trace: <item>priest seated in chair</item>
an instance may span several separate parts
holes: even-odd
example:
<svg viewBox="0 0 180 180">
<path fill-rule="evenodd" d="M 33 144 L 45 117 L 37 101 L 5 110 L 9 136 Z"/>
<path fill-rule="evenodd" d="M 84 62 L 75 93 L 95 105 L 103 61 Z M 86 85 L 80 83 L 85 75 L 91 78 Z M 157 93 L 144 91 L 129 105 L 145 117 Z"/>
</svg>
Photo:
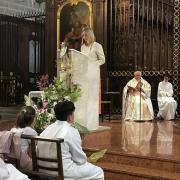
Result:
<svg viewBox="0 0 180 180">
<path fill-rule="evenodd" d="M 122 112 L 122 116 L 123 120 L 142 121 L 148 121 L 153 119 L 154 118 L 154 114 L 151 99 L 150 100 L 151 92 L 151 86 L 147 81 L 142 78 L 142 74 L 140 71 L 136 71 L 135 73 L 134 71 L 134 78 L 129 81 L 126 85 L 123 90 L 123 103 L 122 108 L 123 106 Z"/>
</svg>

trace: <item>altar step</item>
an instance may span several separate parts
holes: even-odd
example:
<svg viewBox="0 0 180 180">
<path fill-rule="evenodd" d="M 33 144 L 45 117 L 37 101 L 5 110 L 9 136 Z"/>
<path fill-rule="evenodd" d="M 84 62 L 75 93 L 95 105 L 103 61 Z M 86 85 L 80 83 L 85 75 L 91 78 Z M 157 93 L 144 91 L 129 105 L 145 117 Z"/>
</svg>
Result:
<svg viewBox="0 0 180 180">
<path fill-rule="evenodd" d="M 105 179 L 108 180 L 157 180 L 155 179 L 162 180 L 180 180 L 180 162 L 171 159 L 171 160 L 160 158 L 156 158 L 144 156 L 140 156 L 130 155 L 122 153 L 112 152 L 108 151 L 105 155 L 97 164 L 99 166 L 103 168 L 105 173 Z M 96 150 L 89 149 L 85 149 L 87 156 L 91 155 L 92 153 L 96 151 Z"/>
<path fill-rule="evenodd" d="M 18 105 L 18 106 L 2 107 L 0 107 L 0 110 L 1 120 L 15 120 L 17 116 L 17 115 L 20 110 L 22 106 Z"/>
<path fill-rule="evenodd" d="M 101 167 L 102 167 L 105 173 L 105 179 L 108 180 L 179 180 L 180 178 L 180 174 L 178 173 L 167 172 L 162 170 L 157 170 L 148 168 L 138 167 L 130 165 L 125 165 L 117 163 L 100 162 L 96 164 Z"/>
</svg>

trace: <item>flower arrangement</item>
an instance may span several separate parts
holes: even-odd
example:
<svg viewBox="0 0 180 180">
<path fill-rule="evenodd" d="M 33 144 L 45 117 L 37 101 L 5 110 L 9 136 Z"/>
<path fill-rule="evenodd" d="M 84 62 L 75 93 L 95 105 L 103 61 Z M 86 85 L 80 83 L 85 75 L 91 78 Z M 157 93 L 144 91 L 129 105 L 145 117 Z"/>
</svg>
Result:
<svg viewBox="0 0 180 180">
<path fill-rule="evenodd" d="M 37 80 L 37 84 L 38 88 L 42 91 L 47 87 L 49 86 L 49 75 L 47 74 L 43 75 L 38 79 L 40 80 Z"/>
<path fill-rule="evenodd" d="M 76 84 L 72 84 L 72 83 L 68 86 L 66 82 L 67 81 L 63 81 L 59 78 L 54 78 L 53 82 L 49 85 L 49 77 L 46 73 L 46 75 L 41 76 L 39 80 L 38 79 L 37 84 L 39 88 L 43 93 L 42 93 L 41 97 L 34 97 L 30 99 L 28 96 L 24 96 L 25 100 L 25 105 L 29 106 L 33 106 L 35 108 L 37 116 L 35 121 L 33 125 L 34 128 L 37 132 L 39 134 L 49 125 L 55 121 L 54 108 L 54 107 L 59 101 L 63 101 L 68 100 L 74 102 L 76 102 L 81 95 L 81 88 Z M 105 150 L 99 150 L 91 155 L 89 158 L 90 163 L 91 162 L 96 162 L 103 157 L 107 150 L 108 149 L 103 149 Z M 89 131 L 87 128 L 76 122 L 75 122 L 71 125 L 75 128 L 78 129 L 80 133 L 89 133 Z"/>
<path fill-rule="evenodd" d="M 48 81 L 49 76 L 47 75 L 43 75 L 45 76 L 42 76 L 38 82 L 38 83 L 40 90 L 43 90 L 43 94 L 39 97 L 35 97 L 30 99 L 28 96 L 25 96 L 25 105 L 30 105 L 34 107 L 36 111 L 37 115 L 36 119 L 33 126 L 38 133 L 41 133 L 47 126 L 55 121 L 54 111 L 54 107 L 57 102 L 68 100 L 74 102 L 76 102 L 81 95 L 81 89 L 78 84 L 73 84 L 71 83 L 68 87 L 65 81 L 63 81 L 59 78 L 54 78 L 53 82 L 49 84 L 47 86 L 47 83 L 49 83 L 49 79 Z"/>
</svg>

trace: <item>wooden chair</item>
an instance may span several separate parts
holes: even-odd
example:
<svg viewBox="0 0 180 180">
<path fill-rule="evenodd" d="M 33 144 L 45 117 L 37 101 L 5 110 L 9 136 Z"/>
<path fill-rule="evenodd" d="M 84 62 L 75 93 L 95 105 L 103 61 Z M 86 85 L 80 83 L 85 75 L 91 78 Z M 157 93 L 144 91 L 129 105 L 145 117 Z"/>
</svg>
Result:
<svg viewBox="0 0 180 180">
<path fill-rule="evenodd" d="M 107 104 L 107 111 L 109 116 L 108 120 L 109 118 L 109 123 L 111 119 L 111 101 L 101 101 L 101 111 L 102 123 L 104 121 L 105 111 L 105 107 Z"/>
<path fill-rule="evenodd" d="M 28 177 L 32 178 L 35 180 L 39 179 L 48 180 L 55 180 L 53 179 L 60 180 L 64 180 L 63 171 L 62 158 L 60 142 L 61 143 L 65 140 L 61 139 L 51 139 L 45 138 L 38 136 L 31 136 L 22 134 L 21 137 L 21 138 L 25 139 L 29 139 L 31 143 L 31 149 L 30 147 L 32 158 L 32 170 L 30 170 L 20 169 L 21 172 L 28 175 Z M 38 141 L 52 142 L 56 144 L 57 150 L 57 159 L 54 159 L 46 157 L 38 157 L 38 155 L 36 145 Z M 57 168 L 53 168 L 41 165 L 38 164 L 38 161 L 49 162 L 57 163 Z M 46 170 L 54 172 L 57 172 L 57 175 L 53 175 L 39 171 L 40 169 L 42 170 Z"/>
<path fill-rule="evenodd" d="M 154 116 L 156 117 L 158 113 L 159 110 L 158 103 L 157 99 L 151 99 L 152 104 L 154 112 Z"/>
</svg>

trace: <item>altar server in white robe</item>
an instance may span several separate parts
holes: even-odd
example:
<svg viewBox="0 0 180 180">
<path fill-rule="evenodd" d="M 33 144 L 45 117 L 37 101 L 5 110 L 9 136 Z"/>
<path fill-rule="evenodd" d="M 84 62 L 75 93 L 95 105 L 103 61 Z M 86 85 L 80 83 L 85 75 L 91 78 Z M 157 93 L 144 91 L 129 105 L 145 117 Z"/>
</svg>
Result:
<svg viewBox="0 0 180 180">
<path fill-rule="evenodd" d="M 103 49 L 101 44 L 95 42 L 95 38 L 93 30 L 89 28 L 84 28 L 82 32 L 83 43 L 81 47 L 81 52 L 87 55 L 91 63 L 89 63 L 88 70 L 89 74 L 88 75 L 88 81 L 89 87 L 86 93 L 87 93 L 89 98 L 87 100 L 87 118 L 88 126 L 87 124 L 88 129 L 93 130 L 97 129 L 99 125 L 99 116 L 100 90 L 100 65 L 104 64 L 105 62 L 105 57 Z"/>
<path fill-rule="evenodd" d="M 57 121 L 49 126 L 42 132 L 40 136 L 44 137 L 53 138 L 60 138 L 64 139 L 64 141 L 61 145 L 63 165 L 63 168 L 65 180 L 104 180 L 104 174 L 102 169 L 88 162 L 87 163 L 87 158 L 85 153 L 83 152 L 81 144 L 81 138 L 79 133 L 78 130 L 71 126 L 71 124 L 74 120 L 74 113 L 75 107 L 73 103 L 69 101 L 64 101 L 66 102 L 60 102 L 55 105 L 54 109 L 57 120 Z M 55 144 L 51 143 L 43 142 L 38 142 L 37 146 L 38 148 L 39 156 L 42 157 L 51 156 L 51 158 L 56 158 L 56 151 Z M 57 165 L 52 163 L 45 164 L 49 167 L 57 167 Z M 42 163 L 45 165 L 43 161 Z"/>
<path fill-rule="evenodd" d="M 175 118 L 175 114 L 177 106 L 177 103 L 172 96 L 173 96 L 173 87 L 171 83 L 169 81 L 170 77 L 167 73 L 164 75 L 164 79 L 163 81 L 159 83 L 158 90 L 157 98 L 158 100 L 159 111 L 157 116 L 160 117 L 161 117 L 166 120 L 170 120 Z"/>
<path fill-rule="evenodd" d="M 127 83 L 123 90 L 123 95 L 122 116 L 124 120 L 143 121 L 145 121 L 152 120 L 154 117 L 153 109 L 151 99 L 150 100 L 151 92 L 151 85 L 145 80 L 141 77 L 142 75 L 143 74 L 139 71 L 136 71 L 134 74 L 134 78 Z"/>
</svg>

